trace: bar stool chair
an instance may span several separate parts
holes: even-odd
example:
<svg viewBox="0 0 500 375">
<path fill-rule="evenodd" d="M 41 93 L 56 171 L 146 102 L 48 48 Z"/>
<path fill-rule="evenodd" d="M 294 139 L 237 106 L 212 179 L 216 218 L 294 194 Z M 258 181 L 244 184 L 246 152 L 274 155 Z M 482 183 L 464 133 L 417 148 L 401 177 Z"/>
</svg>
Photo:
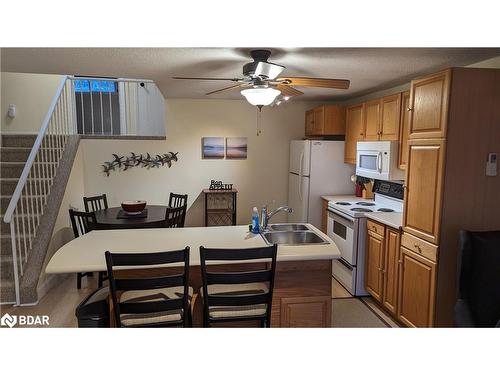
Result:
<svg viewBox="0 0 500 375">
<path fill-rule="evenodd" d="M 116 326 L 121 327 L 164 327 L 175 326 L 188 327 L 192 326 L 192 321 L 190 309 L 192 290 L 188 285 L 189 281 L 189 246 L 182 250 L 152 253 L 110 253 L 108 250 L 105 254 L 108 272 Z M 123 267 L 127 265 L 127 269 L 144 266 L 164 266 L 168 264 L 183 262 L 183 272 L 172 275 L 150 277 L 155 274 L 141 267 L 139 276 L 121 276 L 114 267 Z"/>
<path fill-rule="evenodd" d="M 108 204 L 106 194 L 101 195 L 89 197 L 84 197 L 83 199 L 86 213 L 87 212 L 92 212 L 108 208 Z"/>
<path fill-rule="evenodd" d="M 204 311 L 204 326 L 209 328 L 212 323 L 245 321 L 259 321 L 262 327 L 270 327 L 272 300 L 276 267 L 277 244 L 269 247 L 242 249 L 211 249 L 200 246 L 200 255 L 203 287 L 201 293 L 203 297 Z M 260 260 L 269 264 L 266 269 L 254 271 L 230 272 L 213 272 L 206 268 L 212 267 L 207 262 L 214 261 L 235 262 L 240 263 L 249 260 Z"/>
</svg>

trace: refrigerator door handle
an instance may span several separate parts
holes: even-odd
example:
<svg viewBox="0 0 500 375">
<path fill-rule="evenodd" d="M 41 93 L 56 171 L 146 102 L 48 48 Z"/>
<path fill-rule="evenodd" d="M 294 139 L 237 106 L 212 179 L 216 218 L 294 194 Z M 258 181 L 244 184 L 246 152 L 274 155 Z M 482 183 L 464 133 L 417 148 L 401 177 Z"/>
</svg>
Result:
<svg viewBox="0 0 500 375">
<path fill-rule="evenodd" d="M 298 189 L 300 202 L 301 201 L 303 200 L 302 191 L 302 180 L 303 174 L 302 176 L 303 168 L 304 152 L 302 152 L 299 159 L 299 178 L 298 185 L 299 183 Z"/>
</svg>

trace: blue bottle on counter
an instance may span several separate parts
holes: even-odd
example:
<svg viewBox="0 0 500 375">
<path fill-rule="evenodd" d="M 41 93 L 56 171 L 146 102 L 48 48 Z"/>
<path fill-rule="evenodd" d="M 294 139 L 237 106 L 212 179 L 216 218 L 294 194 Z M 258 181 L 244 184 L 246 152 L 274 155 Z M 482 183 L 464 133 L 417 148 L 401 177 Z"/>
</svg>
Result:
<svg viewBox="0 0 500 375">
<path fill-rule="evenodd" d="M 259 215 L 257 207 L 255 207 L 253 208 L 252 219 L 252 232 L 256 234 L 257 234 L 260 232 L 259 221 Z"/>
</svg>

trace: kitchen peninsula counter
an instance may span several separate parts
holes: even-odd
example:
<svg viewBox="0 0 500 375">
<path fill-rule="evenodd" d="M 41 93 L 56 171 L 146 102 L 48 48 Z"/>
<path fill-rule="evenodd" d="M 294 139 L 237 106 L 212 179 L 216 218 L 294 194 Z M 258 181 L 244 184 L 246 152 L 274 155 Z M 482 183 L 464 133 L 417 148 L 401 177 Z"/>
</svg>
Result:
<svg viewBox="0 0 500 375">
<path fill-rule="evenodd" d="M 201 286 L 199 246 L 223 248 L 244 248 L 261 247 L 267 245 L 261 235 L 250 233 L 247 226 L 226 226 L 222 227 L 199 227 L 121 230 L 94 230 L 67 243 L 54 254 L 46 268 L 46 274 L 106 271 L 104 252 L 108 251 L 113 252 L 148 252 L 177 250 L 190 246 L 190 283 L 197 293 Z M 309 228 L 328 242 L 324 244 L 292 245 L 278 245 L 277 266 L 272 312 L 272 327 L 329 327 L 331 322 L 331 260 L 341 257 L 337 247 L 327 236 L 308 223 Z M 195 302 L 194 315 L 195 326 L 200 324 L 201 302 L 198 297 Z M 259 267 L 257 263 L 251 264 L 245 263 L 237 266 L 241 268 L 252 268 Z M 235 266 L 222 264 L 217 267 L 230 267 Z M 261 267 L 267 266 L 261 263 Z"/>
</svg>

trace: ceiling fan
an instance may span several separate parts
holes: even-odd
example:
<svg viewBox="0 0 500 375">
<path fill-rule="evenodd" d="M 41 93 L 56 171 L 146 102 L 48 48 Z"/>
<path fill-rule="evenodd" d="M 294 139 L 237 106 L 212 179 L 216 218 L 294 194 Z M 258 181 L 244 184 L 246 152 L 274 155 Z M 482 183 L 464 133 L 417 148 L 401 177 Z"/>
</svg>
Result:
<svg viewBox="0 0 500 375">
<path fill-rule="evenodd" d="M 258 107 L 267 106 L 278 100 L 278 105 L 281 99 L 285 101 L 293 97 L 299 96 L 305 94 L 294 87 L 296 86 L 341 89 L 348 89 L 350 84 L 350 80 L 338 79 L 331 79 L 304 77 L 279 77 L 281 73 L 285 70 L 285 66 L 279 65 L 267 61 L 271 55 L 271 51 L 260 49 L 251 51 L 250 54 L 254 61 L 248 63 L 243 66 L 243 78 L 213 78 L 191 77 L 172 77 L 175 79 L 198 80 L 226 81 L 235 82 L 233 85 L 206 93 L 206 96 L 228 90 L 243 88 L 241 94 L 246 98 L 249 103 Z"/>
</svg>

